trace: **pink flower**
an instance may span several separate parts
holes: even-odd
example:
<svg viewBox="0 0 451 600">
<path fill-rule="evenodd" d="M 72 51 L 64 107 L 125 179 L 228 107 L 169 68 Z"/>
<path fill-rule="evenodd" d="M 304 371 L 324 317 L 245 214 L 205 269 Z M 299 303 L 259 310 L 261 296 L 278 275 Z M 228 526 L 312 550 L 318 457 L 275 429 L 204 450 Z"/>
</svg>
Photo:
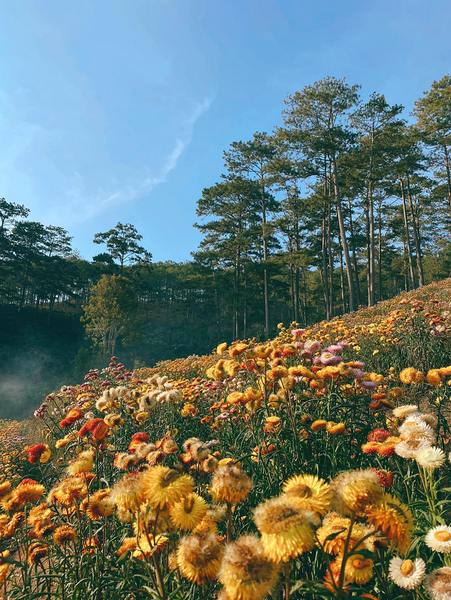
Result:
<svg viewBox="0 0 451 600">
<path fill-rule="evenodd" d="M 298 337 L 305 333 L 306 330 L 304 329 L 293 329 L 291 332 L 291 333 L 293 336 L 294 337 Z"/>
<path fill-rule="evenodd" d="M 304 344 L 304 348 L 312 353 L 319 351 L 321 347 L 320 343 L 316 340 L 307 340 Z"/>
<path fill-rule="evenodd" d="M 339 354 L 342 350 L 343 349 L 342 346 L 337 344 L 338 345 L 332 345 L 324 349 L 326 351 L 333 354 Z"/>
</svg>

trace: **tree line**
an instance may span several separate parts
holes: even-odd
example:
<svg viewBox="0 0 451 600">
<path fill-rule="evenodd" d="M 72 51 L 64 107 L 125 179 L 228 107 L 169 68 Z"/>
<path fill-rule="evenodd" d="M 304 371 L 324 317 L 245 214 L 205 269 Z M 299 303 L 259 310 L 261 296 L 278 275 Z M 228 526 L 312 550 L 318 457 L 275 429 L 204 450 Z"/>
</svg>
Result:
<svg viewBox="0 0 451 600">
<path fill-rule="evenodd" d="M 81 316 L 87 333 L 105 354 L 115 350 L 117 342 L 134 349 L 134 358 L 145 361 L 169 357 L 175 352 L 206 351 L 218 341 L 270 335 L 279 321 L 295 321 L 303 325 L 368 306 L 401 292 L 449 275 L 451 212 L 451 76 L 445 75 L 417 100 L 408 121 L 400 104 L 390 105 L 382 94 L 374 93 L 364 102 L 359 94 L 360 86 L 330 76 L 288 96 L 282 114 L 283 124 L 270 133 L 256 132 L 251 140 L 234 142 L 224 153 L 224 173 L 216 184 L 204 189 L 197 205 L 198 227 L 203 236 L 199 249 L 192 253 L 192 261 L 154 263 L 134 225 L 119 223 L 109 231 L 96 234 L 94 241 L 104 248 L 89 262 L 73 251 L 68 231 L 29 220 L 27 207 L 0 199 L 0 303 L 18 310 L 43 310 L 49 323 L 55 311 Z"/>
</svg>

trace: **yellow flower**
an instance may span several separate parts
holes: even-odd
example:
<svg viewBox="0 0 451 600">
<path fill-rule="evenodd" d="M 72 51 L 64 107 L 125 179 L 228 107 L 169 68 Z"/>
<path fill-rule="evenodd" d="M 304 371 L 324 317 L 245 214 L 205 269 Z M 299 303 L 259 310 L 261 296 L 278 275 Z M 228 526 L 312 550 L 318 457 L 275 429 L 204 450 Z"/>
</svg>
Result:
<svg viewBox="0 0 451 600">
<path fill-rule="evenodd" d="M 428 383 L 433 386 L 437 386 L 441 383 L 442 379 L 440 372 L 440 370 L 436 369 L 432 369 L 428 371 L 426 378 Z"/>
<path fill-rule="evenodd" d="M 137 546 L 133 553 L 133 556 L 141 559 L 145 556 L 147 557 L 153 555 L 153 554 L 162 552 L 166 547 L 169 540 L 166 536 L 162 535 L 156 535 L 155 537 L 151 534 L 146 535 L 142 535 L 138 540 L 136 546 Z"/>
<path fill-rule="evenodd" d="M 86 508 L 86 513 L 91 520 L 98 520 L 104 517 L 110 516 L 114 511 L 114 504 L 111 499 L 111 489 L 102 489 L 94 493 L 90 498 Z"/>
<path fill-rule="evenodd" d="M 410 543 L 411 533 L 413 526 L 413 518 L 410 509 L 396 498 L 388 494 L 384 494 L 383 498 L 379 505 L 370 507 L 367 511 L 367 516 L 368 522 L 381 532 L 382 534 L 390 540 L 394 540 L 398 547 L 401 553 L 406 551 Z"/>
<path fill-rule="evenodd" d="M 273 562 L 286 562 L 313 548 L 315 544 L 312 526 L 313 513 L 301 509 L 294 499 L 284 494 L 283 496 L 269 500 L 257 506 L 254 512 L 254 520 L 261 535 L 261 541 L 266 556 Z"/>
<path fill-rule="evenodd" d="M 414 383 L 417 384 L 421 384 L 424 379 L 424 375 L 413 367 L 409 367 L 401 371 L 399 376 L 401 381 L 406 384 Z"/>
<path fill-rule="evenodd" d="M 207 504 L 203 498 L 193 492 L 177 502 L 169 506 L 169 512 L 171 519 L 175 526 L 183 530 L 193 530 L 201 522 L 207 511 Z"/>
<path fill-rule="evenodd" d="M 356 583 L 359 585 L 363 585 L 371 579 L 373 575 L 373 560 L 366 558 L 361 554 L 355 553 L 348 557 L 345 567 L 345 571 L 344 571 L 346 580 L 352 583 Z M 342 557 L 340 556 L 336 559 L 337 570 L 341 570 L 342 562 Z"/>
<path fill-rule="evenodd" d="M 330 509 L 330 504 L 331 498 L 329 486 L 323 479 L 319 479 L 316 475 L 302 474 L 291 478 L 283 484 L 284 493 L 294 500 L 302 509 L 314 511 L 324 516 Z"/>
<path fill-rule="evenodd" d="M 85 473 L 91 471 L 93 467 L 93 457 L 92 452 L 89 450 L 79 454 L 75 460 L 68 465 L 67 470 L 70 475 L 74 476 L 80 473 Z"/>
<path fill-rule="evenodd" d="M 72 527 L 68 525 L 62 525 L 56 529 L 53 535 L 53 539 L 56 546 L 61 546 L 64 544 L 69 542 L 73 542 L 77 537 L 76 531 Z"/>
<path fill-rule="evenodd" d="M 110 496 L 111 500 L 119 509 L 125 513 L 128 511 L 136 512 L 141 504 L 144 500 L 144 493 L 143 472 L 132 472 L 125 475 L 112 487 Z"/>
<path fill-rule="evenodd" d="M 246 499 L 252 487 L 252 481 L 239 467 L 231 463 L 220 467 L 216 470 L 211 482 L 210 488 L 213 499 L 217 502 L 226 502 L 230 504 L 238 504 Z"/>
<path fill-rule="evenodd" d="M 322 419 L 321 419 L 314 421 L 311 426 L 311 429 L 316 432 L 322 429 L 325 429 L 327 425 L 327 421 Z"/>
<path fill-rule="evenodd" d="M 241 536 L 235 543 L 227 545 L 218 578 L 223 585 L 228 597 L 238 600 L 260 600 L 267 595 L 272 588 L 277 578 L 277 566 L 265 556 L 260 540 L 255 535 Z"/>
<path fill-rule="evenodd" d="M 224 343 L 219 344 L 216 349 L 216 352 L 218 355 L 223 354 L 227 347 L 227 342 L 222 342 Z"/>
<path fill-rule="evenodd" d="M 153 506 L 162 508 L 167 504 L 175 503 L 192 492 L 194 487 L 194 481 L 189 475 L 182 475 L 177 471 L 165 466 L 160 465 L 152 468 L 144 472 L 143 477 L 143 484 L 144 496 Z"/>
<path fill-rule="evenodd" d="M 186 537 L 181 538 L 177 552 L 177 563 L 182 574 L 190 581 L 200 584 L 207 580 L 212 581 L 216 578 L 222 558 L 223 550 L 218 541 L 216 535 L 212 533 L 207 529 L 198 532 Z"/>
<path fill-rule="evenodd" d="M 364 511 L 367 507 L 378 502 L 382 496 L 381 488 L 377 474 L 369 469 L 365 470 L 361 470 L 347 471 L 340 474 L 331 482 L 332 502 L 333 507 L 340 513 L 344 515 L 350 515 Z"/>
<path fill-rule="evenodd" d="M 57 440 L 55 444 L 55 447 L 58 449 L 65 447 L 71 440 L 70 440 L 66 438 L 62 438 L 62 439 Z"/>
</svg>

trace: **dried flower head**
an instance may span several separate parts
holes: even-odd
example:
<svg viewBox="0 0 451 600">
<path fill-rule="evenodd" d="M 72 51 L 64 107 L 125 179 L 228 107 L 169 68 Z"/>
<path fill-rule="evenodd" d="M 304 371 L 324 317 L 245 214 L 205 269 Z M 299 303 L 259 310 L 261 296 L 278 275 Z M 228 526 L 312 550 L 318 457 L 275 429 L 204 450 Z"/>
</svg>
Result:
<svg viewBox="0 0 451 600">
<path fill-rule="evenodd" d="M 69 542 L 74 542 L 77 536 L 75 529 L 69 525 L 62 525 L 57 528 L 53 534 L 53 538 L 55 545 L 59 546 L 63 546 L 65 544 Z"/>
<path fill-rule="evenodd" d="M 43 543 L 39 542 L 34 542 L 29 546 L 28 555 L 28 565 L 36 565 L 44 558 L 48 555 L 49 550 L 47 545 Z"/>
<path fill-rule="evenodd" d="M 139 508 L 140 504 L 144 501 L 144 489 L 143 472 L 133 472 L 125 475 L 115 484 L 111 490 L 110 496 L 111 502 L 117 506 L 122 511 L 127 511 L 136 512 Z"/>
<path fill-rule="evenodd" d="M 369 469 L 363 470 L 346 471 L 340 474 L 331 482 L 330 490 L 332 494 L 332 505 L 335 510 L 344 515 L 350 515 L 354 513 L 360 513 L 366 509 L 370 505 L 378 503 L 382 496 L 381 487 L 377 475 Z"/>
<path fill-rule="evenodd" d="M 220 467 L 216 471 L 211 481 L 210 488 L 213 500 L 217 502 L 225 502 L 234 505 L 245 500 L 252 488 L 252 481 L 239 467 L 231 463 Z"/>
<path fill-rule="evenodd" d="M 424 587 L 433 600 L 449 600 L 451 597 L 451 567 L 442 567 L 429 574 L 425 580 Z"/>
<path fill-rule="evenodd" d="M 93 456 L 91 450 L 87 450 L 89 451 L 82 452 L 77 456 L 75 460 L 70 463 L 67 468 L 67 472 L 72 476 L 74 476 L 80 473 L 85 473 L 91 471 L 93 467 Z"/>
<path fill-rule="evenodd" d="M 216 536 L 208 530 L 203 530 L 188 536 L 180 539 L 177 552 L 177 562 L 181 572 L 188 580 L 200 584 L 207 580 L 212 581 L 215 579 L 219 570 L 223 552 L 222 548 L 218 541 Z"/>
<path fill-rule="evenodd" d="M 86 507 L 86 513 L 91 520 L 98 520 L 104 517 L 110 516 L 114 511 L 115 506 L 111 498 L 111 489 L 103 489 L 97 491 L 90 497 Z"/>
<path fill-rule="evenodd" d="M 277 566 L 266 557 L 259 538 L 255 535 L 241 536 L 235 543 L 227 545 L 221 565 L 218 578 L 223 585 L 228 596 L 237 600 L 260 600 L 265 597 L 274 585 L 277 578 Z"/>
</svg>

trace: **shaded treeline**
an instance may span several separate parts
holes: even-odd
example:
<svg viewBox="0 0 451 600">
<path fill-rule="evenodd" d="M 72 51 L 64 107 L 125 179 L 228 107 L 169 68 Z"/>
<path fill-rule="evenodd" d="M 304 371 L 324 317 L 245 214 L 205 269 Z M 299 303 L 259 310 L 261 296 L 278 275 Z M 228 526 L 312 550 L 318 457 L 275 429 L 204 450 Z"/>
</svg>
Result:
<svg viewBox="0 0 451 600">
<path fill-rule="evenodd" d="M 30 221 L 27 207 L 0 199 L 0 317 L 17 330 L 17 344 L 7 335 L 0 339 L 0 356 L 10 381 L 27 370 L 17 370 L 20 355 L 26 365 L 30 352 L 49 357 L 40 379 L 79 378 L 84 368 L 96 365 L 96 356 L 90 349 L 91 339 L 100 347 L 99 357 L 114 351 L 131 364 L 150 364 L 165 358 L 208 352 L 219 341 L 272 334 L 278 322 L 295 321 L 303 325 L 330 318 L 450 275 L 451 181 L 449 155 L 451 148 L 451 77 L 447 75 L 437 82 L 416 102 L 408 124 L 402 105 L 389 105 L 384 96 L 374 92 L 365 103 L 359 96 L 359 87 L 330 76 L 286 98 L 282 125 L 269 134 L 257 132 L 249 142 L 234 142 L 224 154 L 225 171 L 219 182 L 203 190 L 196 210 L 203 239 L 192 260 L 184 263 L 151 263 L 151 254 L 140 243 L 142 238 L 133 225 L 119 223 L 113 230 L 96 234 L 94 241 L 104 246 L 101 253 L 88 262 L 72 251 L 70 235 L 65 229 Z M 59 351 L 59 333 L 66 331 L 65 352 Z M 4 401 L 6 384 L 0 390 Z"/>
</svg>

